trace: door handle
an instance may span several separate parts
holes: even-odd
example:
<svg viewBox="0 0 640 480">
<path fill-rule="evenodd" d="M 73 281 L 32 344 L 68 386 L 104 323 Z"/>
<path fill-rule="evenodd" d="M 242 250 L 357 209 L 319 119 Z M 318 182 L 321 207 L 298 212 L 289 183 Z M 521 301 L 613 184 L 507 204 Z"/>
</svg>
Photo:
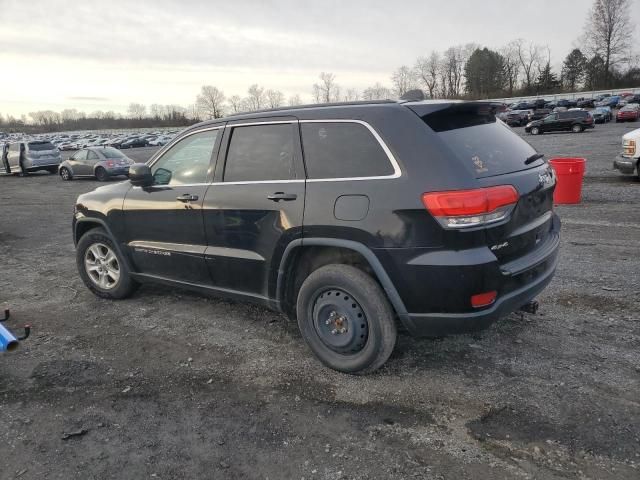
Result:
<svg viewBox="0 0 640 480">
<path fill-rule="evenodd" d="M 176 200 L 182 202 L 190 202 L 197 201 L 199 197 L 196 195 L 187 194 L 183 194 L 183 195 L 177 197 Z"/>
<path fill-rule="evenodd" d="M 267 197 L 268 199 L 276 202 L 283 201 L 292 201 L 297 199 L 297 195 L 295 194 L 289 194 L 282 192 L 274 192 L 276 193 L 270 195 Z"/>
</svg>

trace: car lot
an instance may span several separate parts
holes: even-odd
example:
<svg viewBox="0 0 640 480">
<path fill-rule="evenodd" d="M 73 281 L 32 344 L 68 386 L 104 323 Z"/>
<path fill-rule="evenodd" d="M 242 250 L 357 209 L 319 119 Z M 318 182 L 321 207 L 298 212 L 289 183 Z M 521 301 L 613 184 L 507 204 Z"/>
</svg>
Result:
<svg viewBox="0 0 640 480">
<path fill-rule="evenodd" d="M 582 205 L 557 207 L 563 222 L 561 263 L 555 279 L 541 297 L 538 315 L 510 315 L 483 333 L 420 341 L 401 334 L 396 351 L 382 371 L 367 377 L 346 376 L 324 368 L 307 352 L 296 326 L 274 312 L 157 286 L 145 286 L 131 299 L 119 302 L 101 301 L 85 289 L 77 275 L 69 225 L 75 196 L 101 185 L 88 179 L 65 183 L 52 176 L 0 177 L 0 305 L 10 307 L 16 323 L 32 323 L 35 333 L 17 352 L 0 357 L 0 439 L 4 443 L 2 475 L 12 478 L 122 478 L 209 478 L 304 479 L 506 478 L 636 478 L 640 467 L 640 317 L 637 306 L 640 295 L 640 181 L 611 170 L 623 134 L 637 125 L 609 123 L 582 134 L 548 134 L 524 137 L 549 158 L 556 156 L 585 156 L 588 160 Z M 149 158 L 155 148 L 139 148 L 126 153 L 137 160 Z"/>
</svg>

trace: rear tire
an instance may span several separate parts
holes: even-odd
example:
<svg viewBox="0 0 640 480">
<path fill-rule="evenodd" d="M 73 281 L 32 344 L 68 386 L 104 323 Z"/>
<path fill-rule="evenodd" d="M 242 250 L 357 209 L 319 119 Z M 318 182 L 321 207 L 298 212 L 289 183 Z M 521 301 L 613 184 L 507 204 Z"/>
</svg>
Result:
<svg viewBox="0 0 640 480">
<path fill-rule="evenodd" d="M 48 170 L 49 174 L 57 174 L 57 168 L 49 168 Z"/>
<path fill-rule="evenodd" d="M 96 228 L 90 230 L 82 236 L 78 243 L 76 251 L 76 263 L 81 278 L 89 290 L 99 297 L 107 299 L 123 299 L 128 297 L 137 290 L 139 284 L 132 279 L 128 267 L 111 238 L 103 228 Z"/>
<path fill-rule="evenodd" d="M 539 135 L 541 132 L 539 128 L 537 127 L 532 127 L 531 130 L 531 134 L 534 135 Z"/>
<path fill-rule="evenodd" d="M 373 278 L 364 272 L 352 266 L 339 264 L 334 264 L 319 268 L 307 277 L 300 288 L 297 301 L 297 314 L 299 328 L 306 343 L 321 362 L 334 370 L 352 374 L 364 374 L 372 372 L 381 367 L 387 360 L 391 354 L 395 345 L 397 335 L 394 312 L 383 290 Z"/>
<path fill-rule="evenodd" d="M 571 131 L 574 133 L 581 133 L 583 130 L 582 126 L 577 124 L 572 126 Z"/>
<path fill-rule="evenodd" d="M 60 170 L 60 176 L 63 181 L 70 181 L 74 178 L 73 177 L 71 173 L 66 167 L 62 167 Z"/>
<path fill-rule="evenodd" d="M 104 168 L 100 167 L 98 167 L 95 172 L 95 175 L 98 181 L 103 182 L 107 181 L 109 177 L 108 174 Z"/>
</svg>

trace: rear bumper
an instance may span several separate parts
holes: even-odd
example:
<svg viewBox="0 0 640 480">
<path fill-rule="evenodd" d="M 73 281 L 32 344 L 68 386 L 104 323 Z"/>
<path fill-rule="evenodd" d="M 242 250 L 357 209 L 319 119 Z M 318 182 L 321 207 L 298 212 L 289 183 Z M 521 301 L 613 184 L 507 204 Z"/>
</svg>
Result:
<svg viewBox="0 0 640 480">
<path fill-rule="evenodd" d="M 547 238 L 539 248 L 520 258 L 501 264 L 488 248 L 448 252 L 444 255 L 435 257 L 431 255 L 417 258 L 442 258 L 442 262 L 417 264 L 415 258 L 404 265 L 404 287 L 412 291 L 413 300 L 404 297 L 409 313 L 402 316 L 402 321 L 409 332 L 415 336 L 439 336 L 472 331 L 485 328 L 499 318 L 517 310 L 537 296 L 551 281 L 557 268 L 560 240 L 560 221 L 554 214 Z M 499 293 L 496 300 L 491 306 L 476 310 L 470 308 L 470 295 L 495 290 Z M 412 309 L 411 305 L 431 306 L 423 310 Z M 419 301 L 414 300 L 417 294 L 423 296 Z M 407 293 L 400 288 L 400 294 Z"/>
<path fill-rule="evenodd" d="M 617 156 L 613 163 L 613 168 L 618 170 L 622 173 L 627 174 L 633 174 L 635 170 L 636 165 L 639 160 L 631 158 L 621 157 L 623 156 Z"/>
</svg>

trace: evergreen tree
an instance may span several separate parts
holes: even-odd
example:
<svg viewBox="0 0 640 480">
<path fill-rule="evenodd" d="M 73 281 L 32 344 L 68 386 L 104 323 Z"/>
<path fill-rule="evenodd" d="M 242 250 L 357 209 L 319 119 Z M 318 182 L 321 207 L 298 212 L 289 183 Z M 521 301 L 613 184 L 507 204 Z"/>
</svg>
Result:
<svg viewBox="0 0 640 480">
<path fill-rule="evenodd" d="M 567 90 L 572 91 L 572 92 L 577 90 L 584 79 L 587 60 L 579 48 L 575 48 L 569 53 L 564 61 L 562 71 L 562 81 Z"/>
<path fill-rule="evenodd" d="M 505 90 L 506 82 L 505 67 L 504 58 L 497 52 L 490 50 L 485 47 L 484 49 L 476 49 L 471 55 L 465 65 L 466 89 L 467 93 L 476 98 L 487 98 L 500 93 Z"/>
</svg>

